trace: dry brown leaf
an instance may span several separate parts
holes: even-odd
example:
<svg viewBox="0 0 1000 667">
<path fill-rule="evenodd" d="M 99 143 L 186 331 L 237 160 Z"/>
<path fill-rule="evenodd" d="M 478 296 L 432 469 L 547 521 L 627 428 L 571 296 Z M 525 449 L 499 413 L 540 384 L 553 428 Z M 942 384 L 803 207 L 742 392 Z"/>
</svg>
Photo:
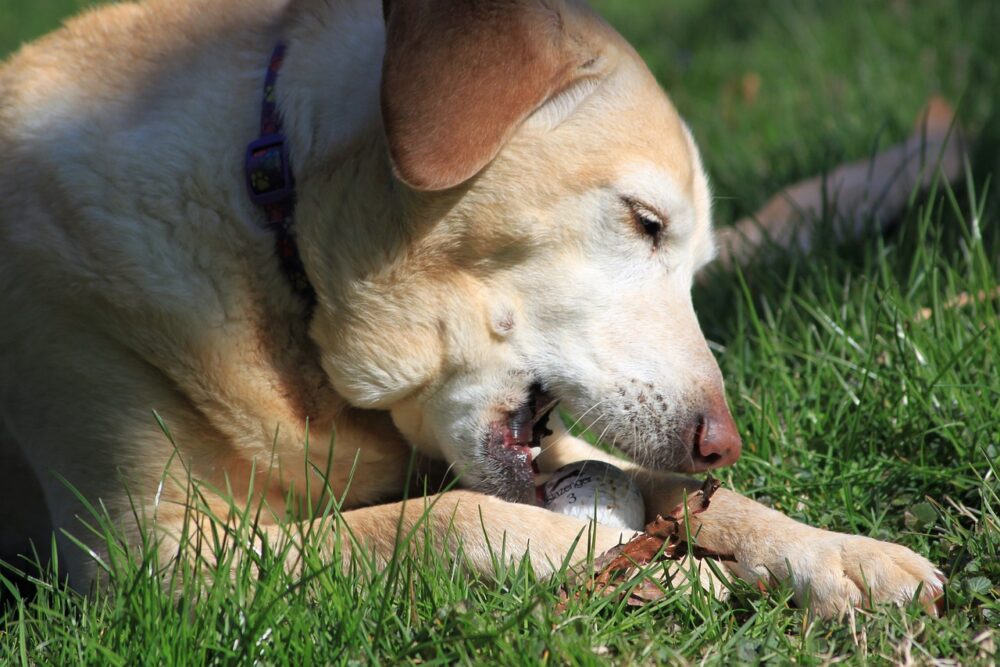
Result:
<svg viewBox="0 0 1000 667">
<path fill-rule="evenodd" d="M 619 592 L 627 596 L 626 603 L 630 606 L 640 606 L 664 597 L 664 590 L 656 580 L 645 577 L 626 590 L 622 587 L 637 575 L 643 567 L 655 563 L 679 559 L 689 553 L 698 558 L 711 558 L 733 561 L 734 556 L 715 553 L 686 542 L 685 518 L 702 513 L 709 507 L 711 498 L 721 484 L 709 475 L 700 490 L 687 496 L 686 502 L 680 504 L 665 517 L 659 515 L 627 543 L 614 547 L 596 559 L 587 579 L 573 595 L 594 594 L 605 596 Z M 569 593 L 563 592 L 557 611 L 564 611 L 569 599 Z"/>
</svg>

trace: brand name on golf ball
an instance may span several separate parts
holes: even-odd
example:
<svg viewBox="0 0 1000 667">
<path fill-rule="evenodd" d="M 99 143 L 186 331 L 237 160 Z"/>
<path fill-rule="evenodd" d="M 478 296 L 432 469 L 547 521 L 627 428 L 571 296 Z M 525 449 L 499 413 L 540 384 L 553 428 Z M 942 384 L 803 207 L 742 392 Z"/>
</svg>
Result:
<svg viewBox="0 0 1000 667">
<path fill-rule="evenodd" d="M 579 489 L 596 486 L 600 482 L 591 475 L 577 473 L 573 473 L 556 480 L 551 486 L 551 490 L 546 494 L 549 501 L 561 498 L 568 493 L 571 496 L 566 499 L 570 502 L 577 502 L 577 496 L 571 492 Z M 573 479 L 572 483 L 568 483 L 570 479 Z"/>
</svg>

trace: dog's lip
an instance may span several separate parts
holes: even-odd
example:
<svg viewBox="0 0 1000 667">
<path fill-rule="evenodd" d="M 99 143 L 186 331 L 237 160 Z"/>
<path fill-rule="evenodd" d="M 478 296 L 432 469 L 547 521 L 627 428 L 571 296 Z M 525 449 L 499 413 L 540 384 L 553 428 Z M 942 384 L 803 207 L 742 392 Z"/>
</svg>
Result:
<svg viewBox="0 0 1000 667">
<path fill-rule="evenodd" d="M 530 387 L 526 401 L 515 409 L 505 412 L 501 418 L 490 423 L 486 439 L 486 455 L 501 469 L 496 471 L 498 482 L 497 494 L 509 500 L 533 502 L 535 494 L 535 476 L 538 470 L 534 460 L 535 454 L 540 451 L 541 439 L 550 433 L 546 427 L 547 419 L 557 402 L 536 383 Z"/>
</svg>

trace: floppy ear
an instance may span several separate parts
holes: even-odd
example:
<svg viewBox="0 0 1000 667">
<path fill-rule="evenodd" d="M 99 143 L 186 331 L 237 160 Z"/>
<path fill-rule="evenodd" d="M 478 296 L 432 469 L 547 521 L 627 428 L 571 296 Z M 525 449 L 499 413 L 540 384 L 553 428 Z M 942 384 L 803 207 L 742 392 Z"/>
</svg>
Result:
<svg viewBox="0 0 1000 667">
<path fill-rule="evenodd" d="M 544 0 L 384 0 L 383 9 L 386 16 L 386 45 L 381 84 L 381 108 L 390 154 L 398 178 L 418 190 L 440 190 L 454 187 L 474 176 L 495 157 L 519 124 L 552 95 L 570 84 L 579 66 L 588 59 L 579 40 L 567 34 L 560 7 Z"/>
</svg>

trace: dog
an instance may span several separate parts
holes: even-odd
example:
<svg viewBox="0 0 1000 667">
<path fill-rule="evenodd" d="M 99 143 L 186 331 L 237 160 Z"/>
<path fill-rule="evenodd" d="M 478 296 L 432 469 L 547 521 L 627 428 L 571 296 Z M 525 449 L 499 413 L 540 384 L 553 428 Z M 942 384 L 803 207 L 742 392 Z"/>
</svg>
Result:
<svg viewBox="0 0 1000 667">
<path fill-rule="evenodd" d="M 228 492 L 205 500 L 222 517 L 236 502 L 318 501 L 324 489 L 342 500 L 342 519 L 356 539 L 343 546 L 388 562 L 396 547 L 397 523 L 407 530 L 423 520 L 440 549 L 461 540 L 472 572 L 492 572 L 491 542 L 530 559 L 539 575 L 586 556 L 585 522 L 533 505 L 536 477 L 575 460 L 612 461 L 638 483 L 650 517 L 667 512 L 701 484 L 689 475 L 736 462 L 742 443 L 726 402 L 722 375 L 700 329 L 690 296 L 693 277 L 714 255 L 709 186 L 693 136 L 636 52 L 590 9 L 574 0 L 216 0 L 151 0 L 95 8 L 17 53 L 0 69 L 0 196 L 0 310 L 2 499 L 5 548 L 56 533 L 68 579 L 80 589 L 92 585 L 102 544 L 80 550 L 65 534 L 87 540 L 84 500 L 99 502 L 131 538 L 153 529 L 165 558 L 177 553 L 186 522 L 193 521 L 183 482 L 192 478 Z M 797 601 L 828 617 L 864 603 L 908 603 L 916 596 L 932 612 L 944 578 L 928 560 L 900 545 L 809 527 L 724 488 L 691 524 L 700 546 L 733 556 L 725 566 L 750 582 L 788 581 Z M 413 453 L 451 466 L 463 487 L 435 495 L 432 507 L 401 500 Z M 617 458 L 570 435 L 554 414 L 545 428 L 541 414 L 556 402 L 572 418 L 586 421 L 632 460 Z M 619 529 L 595 525 L 591 547 L 599 553 L 629 537 Z M 260 529 L 279 541 L 290 529 L 279 512 Z M 154 409 L 171 433 L 168 440 L 152 416 Z"/>
</svg>

